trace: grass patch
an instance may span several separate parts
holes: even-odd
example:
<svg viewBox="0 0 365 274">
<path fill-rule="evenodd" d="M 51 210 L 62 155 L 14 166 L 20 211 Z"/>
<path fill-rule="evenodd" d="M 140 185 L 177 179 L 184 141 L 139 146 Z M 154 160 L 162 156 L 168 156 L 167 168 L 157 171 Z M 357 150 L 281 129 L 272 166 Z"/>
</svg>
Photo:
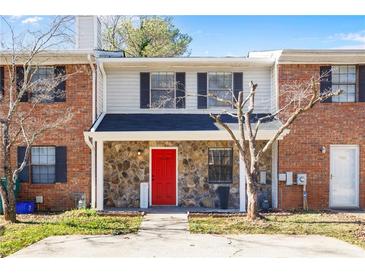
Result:
<svg viewBox="0 0 365 274">
<path fill-rule="evenodd" d="M 94 210 L 74 210 L 59 214 L 49 214 L 21 215 L 17 216 L 19 222 L 14 224 L 0 224 L 0 257 L 5 257 L 21 249 L 45 238 L 50 236 L 67 235 L 86 235 L 109 234 L 116 235 L 130 233 L 135 233 L 138 231 L 142 218 L 141 216 L 106 216 L 100 215 Z"/>
<path fill-rule="evenodd" d="M 332 237 L 357 245 L 365 249 L 365 220 L 352 214 L 340 213 L 312 212 L 307 213 L 269 213 L 264 215 L 265 219 L 252 222 L 247 221 L 245 217 L 235 216 L 230 217 L 208 216 L 189 216 L 189 230 L 193 233 L 228 234 L 276 234 L 299 235 L 320 235 Z"/>
</svg>

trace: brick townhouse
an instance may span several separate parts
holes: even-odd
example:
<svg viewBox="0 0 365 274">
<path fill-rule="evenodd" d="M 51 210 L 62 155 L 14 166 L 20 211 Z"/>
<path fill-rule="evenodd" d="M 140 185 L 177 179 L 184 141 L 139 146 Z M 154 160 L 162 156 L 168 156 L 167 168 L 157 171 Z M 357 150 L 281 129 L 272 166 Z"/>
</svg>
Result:
<svg viewBox="0 0 365 274">
<path fill-rule="evenodd" d="M 122 53 L 100 51 L 100 24 L 96 16 L 78 16 L 76 22 L 76 49 L 48 52 L 47 62 L 42 64 L 42 71 L 52 72 L 59 70 L 68 73 L 81 68 L 80 72 L 67 79 L 64 87 L 66 96 L 64 102 L 43 103 L 35 115 L 52 115 L 52 110 L 72 108 L 74 116 L 65 127 L 48 133 L 36 142 L 32 151 L 32 157 L 21 177 L 20 200 L 37 200 L 39 210 L 62 210 L 75 207 L 81 196 L 85 195 L 87 204 L 99 210 L 118 208 L 165 205 L 187 207 L 220 208 L 225 198 L 229 209 L 246 211 L 246 188 L 243 163 L 228 134 L 209 118 L 209 113 L 217 113 L 228 107 L 217 100 L 199 96 L 212 93 L 221 96 L 246 89 L 250 80 L 258 84 L 255 107 L 255 118 L 272 113 L 283 104 L 281 94 L 284 86 L 295 82 L 306 81 L 313 76 L 319 77 L 325 70 L 327 77 L 321 82 L 321 87 L 341 88 L 344 92 L 339 96 L 320 103 L 300 118 L 274 145 L 260 165 L 260 207 L 268 205 L 272 208 L 289 209 L 303 207 L 304 183 L 306 187 L 309 207 L 315 209 L 340 208 L 365 208 L 364 165 L 365 79 L 365 50 L 284 50 L 249 53 L 247 57 L 229 57 L 125 58 Z M 261 145 L 270 138 L 281 124 L 279 120 L 265 122 L 258 135 Z M 5 62 L 0 62 L 1 81 L 6 98 L 8 77 Z M 13 152 L 14 165 L 23 156 L 21 143 Z M 161 96 L 168 99 L 162 106 L 156 104 Z M 227 117 L 227 123 L 233 126 L 235 121 Z M 27 102 L 23 102 L 21 107 L 27 107 Z M 2 112 L 7 108 L 2 104 Z"/>
</svg>

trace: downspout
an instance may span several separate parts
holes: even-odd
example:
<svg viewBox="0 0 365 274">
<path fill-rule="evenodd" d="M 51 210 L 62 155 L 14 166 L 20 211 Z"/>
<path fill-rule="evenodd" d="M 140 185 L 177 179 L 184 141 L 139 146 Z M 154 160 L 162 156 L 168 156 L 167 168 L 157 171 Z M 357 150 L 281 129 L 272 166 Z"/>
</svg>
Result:
<svg viewBox="0 0 365 274">
<path fill-rule="evenodd" d="M 95 174 L 96 176 L 95 168 L 96 164 L 95 163 L 95 148 L 93 139 L 88 136 L 85 133 L 85 141 L 91 150 L 91 208 L 95 208 L 96 206 L 95 199 L 96 201 L 96 193 Z M 92 59 L 92 55 L 88 53 L 88 59 L 92 72 L 92 123 L 94 123 L 96 118 L 96 101 L 95 103 L 96 97 L 96 73 L 94 63 Z"/>
<path fill-rule="evenodd" d="M 106 75 L 103 62 L 101 61 L 102 62 L 98 62 L 99 67 L 103 77 L 103 108 L 103 113 L 106 113 L 107 109 L 107 96 L 106 98 L 107 90 L 106 79 Z"/>
<path fill-rule="evenodd" d="M 96 182 L 95 178 L 96 174 L 95 169 L 96 166 L 95 161 L 95 144 L 93 138 L 88 136 L 87 132 L 84 132 L 84 139 L 86 144 L 87 144 L 91 151 L 91 205 L 90 203 L 91 208 L 95 208 L 96 206 Z"/>
<path fill-rule="evenodd" d="M 91 54 L 88 54 L 88 58 L 89 64 L 91 68 L 92 72 L 92 123 L 94 123 L 96 118 L 96 101 L 95 103 L 96 95 L 96 83 L 95 85 L 96 79 L 96 73 L 94 63 L 93 63 Z"/>
</svg>

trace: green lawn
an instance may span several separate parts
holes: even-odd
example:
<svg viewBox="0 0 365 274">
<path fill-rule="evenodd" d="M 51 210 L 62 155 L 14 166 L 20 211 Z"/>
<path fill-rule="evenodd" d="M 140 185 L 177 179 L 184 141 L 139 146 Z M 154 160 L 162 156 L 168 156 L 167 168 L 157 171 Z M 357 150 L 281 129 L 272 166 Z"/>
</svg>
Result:
<svg viewBox="0 0 365 274">
<path fill-rule="evenodd" d="M 192 233 L 232 234 L 278 234 L 301 235 L 322 235 L 336 238 L 365 248 L 365 219 L 355 215 L 343 213 L 310 212 L 308 213 L 269 213 L 264 215 L 264 219 L 253 222 L 248 222 L 245 217 L 235 216 L 224 217 L 214 216 L 205 216 L 193 215 L 189 216 L 189 228 Z"/>
<path fill-rule="evenodd" d="M 135 233 L 138 231 L 142 218 L 141 216 L 105 216 L 97 214 L 95 210 L 74 210 L 59 214 L 46 214 L 24 215 L 18 215 L 19 222 L 14 224 L 3 224 L 0 215 L 0 257 L 7 256 L 21 249 L 45 238 L 50 236 L 63 235 L 71 235 L 75 234 L 84 235 L 107 234 L 118 234 Z"/>
</svg>

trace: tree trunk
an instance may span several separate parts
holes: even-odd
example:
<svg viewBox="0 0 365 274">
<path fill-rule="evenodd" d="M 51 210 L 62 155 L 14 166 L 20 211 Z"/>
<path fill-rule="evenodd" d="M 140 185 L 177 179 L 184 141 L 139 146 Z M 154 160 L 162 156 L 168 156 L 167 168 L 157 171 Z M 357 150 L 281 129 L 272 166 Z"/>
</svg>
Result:
<svg viewBox="0 0 365 274">
<path fill-rule="evenodd" d="M 4 210 L 4 220 L 8 222 L 15 223 L 16 221 L 16 213 L 15 208 L 11 203 L 3 202 Z"/>
<path fill-rule="evenodd" d="M 256 188 L 251 178 L 247 185 L 248 207 L 247 205 L 247 216 L 248 220 L 252 221 L 256 219 L 260 216 L 258 212 L 257 192 Z"/>
<path fill-rule="evenodd" d="M 3 172 L 7 180 L 7 184 L 6 191 L 2 191 L 3 200 L 3 205 L 4 217 L 5 221 L 12 222 L 16 222 L 16 203 L 14 189 L 14 184 L 10 164 L 10 149 L 9 145 L 10 141 L 9 132 L 9 128 L 7 122 L 2 125 L 2 135 L 3 141 L 2 139 L 3 149 Z"/>
<path fill-rule="evenodd" d="M 14 183 L 11 177 L 6 180 L 8 181 L 7 194 L 8 201 L 7 208 L 4 207 L 4 217 L 5 221 L 12 222 L 16 222 L 16 202 L 14 190 Z"/>
</svg>

